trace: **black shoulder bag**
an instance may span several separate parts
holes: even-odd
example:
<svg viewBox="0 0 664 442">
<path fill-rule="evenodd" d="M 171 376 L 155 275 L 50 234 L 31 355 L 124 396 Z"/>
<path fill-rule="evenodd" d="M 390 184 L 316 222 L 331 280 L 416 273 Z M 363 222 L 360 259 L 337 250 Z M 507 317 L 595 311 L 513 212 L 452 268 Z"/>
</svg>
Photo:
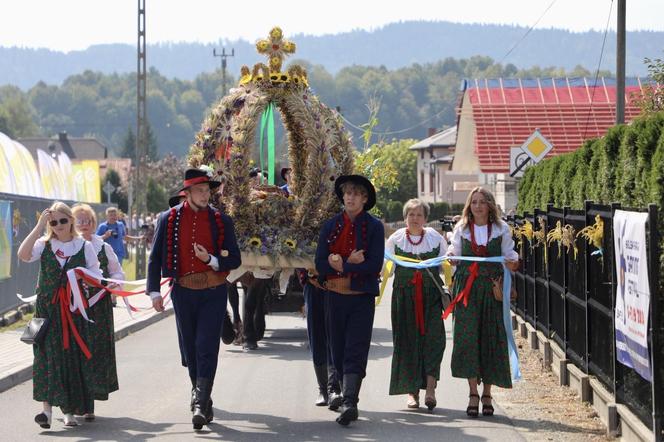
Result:
<svg viewBox="0 0 664 442">
<path fill-rule="evenodd" d="M 48 317 L 42 318 L 33 317 L 26 326 L 20 338 L 21 341 L 30 345 L 40 345 L 44 341 L 50 320 Z M 59 280 L 58 288 L 62 282 L 62 278 L 66 273 L 66 265 L 69 259 L 69 256 L 63 265 Z"/>
</svg>

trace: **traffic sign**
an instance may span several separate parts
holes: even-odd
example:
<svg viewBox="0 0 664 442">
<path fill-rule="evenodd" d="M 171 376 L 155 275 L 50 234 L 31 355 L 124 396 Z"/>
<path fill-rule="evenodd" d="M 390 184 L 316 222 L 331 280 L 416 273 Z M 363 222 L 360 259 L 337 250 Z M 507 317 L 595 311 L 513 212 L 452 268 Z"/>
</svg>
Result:
<svg viewBox="0 0 664 442">
<path fill-rule="evenodd" d="M 510 164 L 509 173 L 511 177 L 522 177 L 527 166 L 532 164 L 530 156 L 520 147 L 519 146 L 515 147 L 510 147 Z"/>
<path fill-rule="evenodd" d="M 523 144 L 521 148 L 531 159 L 533 163 L 537 163 L 543 159 L 553 148 L 553 146 L 540 132 L 537 128 L 533 133 Z"/>
</svg>

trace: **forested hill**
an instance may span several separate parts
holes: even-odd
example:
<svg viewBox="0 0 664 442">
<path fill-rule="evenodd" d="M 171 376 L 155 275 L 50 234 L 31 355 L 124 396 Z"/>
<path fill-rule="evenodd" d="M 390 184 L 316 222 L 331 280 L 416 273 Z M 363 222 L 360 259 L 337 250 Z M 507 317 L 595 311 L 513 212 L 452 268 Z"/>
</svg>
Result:
<svg viewBox="0 0 664 442">
<path fill-rule="evenodd" d="M 443 128 L 454 124 L 460 84 L 463 78 L 592 76 L 591 72 L 578 66 L 573 70 L 532 68 L 519 70 L 513 65 L 498 65 L 489 57 L 475 56 L 467 59 L 446 58 L 433 63 L 417 64 L 392 70 L 383 67 L 353 66 L 343 68 L 334 75 L 326 71 L 324 67 L 293 59 L 292 63 L 300 63 L 307 68 L 311 88 L 328 106 L 341 108 L 342 115 L 352 124 L 347 127 L 353 132 L 357 145 L 361 145 L 361 131 L 355 129 L 369 120 L 368 103 L 379 102 L 372 142 L 382 139 L 401 138 L 424 138 L 427 127 Z M 69 77 L 58 87 L 40 82 L 25 92 L 14 86 L 0 86 L 0 131 L 14 138 L 39 135 L 50 136 L 64 130 L 73 136 L 95 136 L 119 156 L 123 153 L 123 145 L 133 146 L 133 142 L 125 143 L 128 128 L 136 127 L 136 77 L 134 73 L 106 74 L 89 70 Z M 199 74 L 194 80 L 169 79 L 152 67 L 148 73 L 147 116 L 155 138 L 155 154 L 162 155 L 170 151 L 180 156 L 187 151 L 209 108 L 215 105 L 222 95 L 221 70 Z M 279 145 L 284 146 L 285 139 L 278 131 Z M 229 77 L 228 85 L 236 84 L 234 78 Z"/>
<path fill-rule="evenodd" d="M 597 67 L 604 33 L 597 31 L 577 33 L 556 29 L 535 29 L 503 60 L 504 55 L 524 36 L 526 28 L 516 26 L 465 24 L 442 22 L 411 21 L 391 24 L 372 31 L 359 30 L 332 35 L 316 36 L 296 35 L 288 37 L 298 44 L 297 57 L 322 66 L 333 75 L 344 67 L 353 65 L 382 66 L 391 69 L 441 60 L 447 57 L 468 58 L 477 55 L 488 56 L 504 65 L 510 63 L 520 67 L 543 66 L 556 66 L 570 70 L 579 64 L 592 71 Z M 68 76 L 90 70 L 106 73 L 126 73 L 136 71 L 136 46 L 124 44 L 94 45 L 85 50 L 65 53 L 41 49 L 15 48 L 0 48 L 0 85 L 13 84 L 25 90 L 42 81 L 48 84 L 61 84 Z M 213 44 L 175 43 L 147 46 L 147 64 L 154 67 L 165 77 L 192 80 L 200 73 L 214 71 L 219 65 L 219 59 L 212 56 Z M 637 31 L 627 34 L 627 75 L 646 75 L 643 58 L 661 58 L 664 54 L 664 32 Z M 228 65 L 232 74 L 236 74 L 242 64 L 252 65 L 260 59 L 251 42 L 244 41 L 224 41 L 226 48 L 234 48 L 236 56 L 229 59 Z M 615 71 L 615 33 L 609 33 L 602 68 Z"/>
</svg>

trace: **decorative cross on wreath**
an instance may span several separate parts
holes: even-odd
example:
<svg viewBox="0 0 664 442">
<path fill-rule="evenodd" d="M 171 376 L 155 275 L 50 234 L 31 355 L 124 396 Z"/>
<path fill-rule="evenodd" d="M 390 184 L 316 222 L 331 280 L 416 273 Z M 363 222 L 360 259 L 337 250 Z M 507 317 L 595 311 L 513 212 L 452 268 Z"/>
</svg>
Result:
<svg viewBox="0 0 664 442">
<path fill-rule="evenodd" d="M 259 40 L 256 44 L 257 51 L 261 54 L 266 55 L 269 63 L 270 71 L 277 73 L 281 72 L 282 63 L 286 56 L 294 53 L 296 49 L 296 45 L 293 42 L 283 39 L 283 32 L 279 27 L 275 27 L 270 31 L 268 39 Z"/>
</svg>

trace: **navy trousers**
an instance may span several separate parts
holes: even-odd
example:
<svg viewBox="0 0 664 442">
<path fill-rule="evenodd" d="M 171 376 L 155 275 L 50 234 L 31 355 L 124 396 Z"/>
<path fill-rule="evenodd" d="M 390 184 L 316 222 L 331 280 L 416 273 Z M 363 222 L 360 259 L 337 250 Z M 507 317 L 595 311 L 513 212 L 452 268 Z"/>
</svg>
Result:
<svg viewBox="0 0 664 442">
<path fill-rule="evenodd" d="M 272 279 L 263 279 L 255 278 L 245 292 L 243 319 L 243 326 L 244 338 L 246 342 L 251 342 L 255 343 L 263 339 L 266 326 L 265 319 L 265 308 L 264 310 L 265 297 L 269 290 L 269 285 Z"/>
<path fill-rule="evenodd" d="M 191 381 L 195 384 L 197 378 L 206 378 L 213 381 L 216 373 L 222 328 L 227 301 L 226 285 L 200 290 L 193 290 L 182 287 L 176 284 L 171 294 L 182 347 Z"/>
<path fill-rule="evenodd" d="M 304 300 L 306 308 L 308 341 L 314 365 L 321 366 L 332 362 L 329 342 L 328 337 L 328 325 L 326 317 L 325 297 L 325 293 L 319 289 L 308 283 L 304 284 Z"/>
<path fill-rule="evenodd" d="M 366 374 L 366 369 L 371 340 L 375 309 L 375 297 L 369 294 L 355 295 L 344 295 L 328 290 L 324 295 L 326 303 L 332 361 L 339 378 L 346 374 L 357 374 L 364 378 Z"/>
</svg>

